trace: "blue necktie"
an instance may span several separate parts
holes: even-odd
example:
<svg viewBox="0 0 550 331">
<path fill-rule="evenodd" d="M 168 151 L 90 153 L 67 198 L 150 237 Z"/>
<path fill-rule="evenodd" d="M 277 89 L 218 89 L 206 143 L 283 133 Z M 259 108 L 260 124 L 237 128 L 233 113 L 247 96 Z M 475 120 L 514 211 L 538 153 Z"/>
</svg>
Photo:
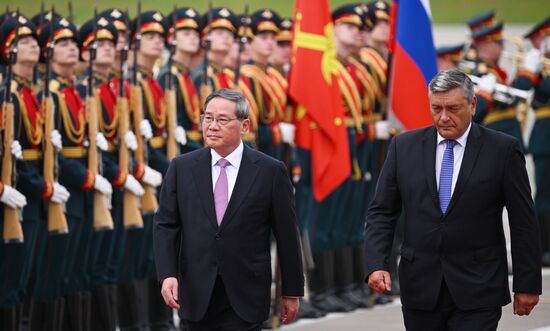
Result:
<svg viewBox="0 0 550 331">
<path fill-rule="evenodd" d="M 443 213 L 445 214 L 451 199 L 452 193 L 452 183 L 454 163 L 454 153 L 453 149 L 457 142 L 454 140 L 445 140 L 446 144 L 446 149 L 445 149 L 441 166 L 440 176 L 439 183 L 439 195 L 440 207 Z"/>
</svg>

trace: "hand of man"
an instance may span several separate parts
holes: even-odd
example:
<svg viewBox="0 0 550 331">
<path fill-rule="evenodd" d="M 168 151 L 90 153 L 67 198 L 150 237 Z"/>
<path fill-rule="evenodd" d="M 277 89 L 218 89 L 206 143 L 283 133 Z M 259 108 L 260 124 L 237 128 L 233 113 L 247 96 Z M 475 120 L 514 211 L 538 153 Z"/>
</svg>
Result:
<svg viewBox="0 0 550 331">
<path fill-rule="evenodd" d="M 370 274 L 368 278 L 368 286 L 376 292 L 379 293 L 383 293 L 391 290 L 391 278 L 389 272 L 381 270 L 377 270 Z"/>
<path fill-rule="evenodd" d="M 18 140 L 13 140 L 11 146 L 11 152 L 12 154 L 15 158 L 20 160 L 23 159 L 22 148 Z"/>
<path fill-rule="evenodd" d="M 520 316 L 529 315 L 534 307 L 536 306 L 539 300 L 539 294 L 523 293 L 514 293 L 514 301 L 513 305 L 514 309 L 514 314 Z"/>
<path fill-rule="evenodd" d="M 70 195 L 69 191 L 63 186 L 57 182 L 54 182 L 53 187 L 53 193 L 50 199 L 52 202 L 59 203 L 64 203 L 69 199 Z"/>
<path fill-rule="evenodd" d="M 180 306 L 178 302 L 178 280 L 174 277 L 170 277 L 165 279 L 164 279 L 162 283 L 161 294 L 166 304 L 170 307 L 179 310 Z"/>
<path fill-rule="evenodd" d="M 281 303 L 281 319 L 284 325 L 290 323 L 295 320 L 300 306 L 299 299 L 297 296 L 296 298 L 290 297 L 283 297 Z"/>
<path fill-rule="evenodd" d="M 496 86 L 497 82 L 496 76 L 493 74 L 489 73 L 482 76 L 477 84 L 477 88 L 481 90 L 483 90 L 491 94 L 495 91 Z"/>
<path fill-rule="evenodd" d="M 186 133 L 185 129 L 181 126 L 177 126 L 175 130 L 175 138 L 176 142 L 183 146 L 187 144 L 187 140 Z"/>
</svg>

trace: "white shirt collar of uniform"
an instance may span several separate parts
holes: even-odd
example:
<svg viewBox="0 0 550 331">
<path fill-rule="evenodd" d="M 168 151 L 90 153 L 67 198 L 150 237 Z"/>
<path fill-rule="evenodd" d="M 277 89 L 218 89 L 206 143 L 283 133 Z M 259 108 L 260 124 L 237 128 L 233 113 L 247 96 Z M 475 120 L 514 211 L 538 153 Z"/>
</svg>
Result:
<svg viewBox="0 0 550 331">
<path fill-rule="evenodd" d="M 243 154 L 244 148 L 244 146 L 242 140 L 241 140 L 239 145 L 235 150 L 225 157 L 225 158 L 230 164 L 238 169 L 239 169 Z M 212 167 L 223 157 L 218 154 L 215 150 L 211 148 L 210 150 L 211 152 L 211 162 Z"/>
<path fill-rule="evenodd" d="M 471 122 L 463 135 L 457 139 L 456 140 L 460 146 L 465 147 L 467 141 L 468 135 L 470 131 L 472 124 Z M 442 137 L 437 131 L 437 145 L 438 145 L 443 141 L 447 139 L 443 137 Z"/>
</svg>

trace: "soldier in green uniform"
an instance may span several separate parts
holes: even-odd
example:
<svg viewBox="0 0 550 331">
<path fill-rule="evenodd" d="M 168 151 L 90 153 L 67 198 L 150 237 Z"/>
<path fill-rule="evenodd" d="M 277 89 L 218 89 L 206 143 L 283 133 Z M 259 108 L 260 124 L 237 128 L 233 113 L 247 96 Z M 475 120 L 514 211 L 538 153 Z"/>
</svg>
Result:
<svg viewBox="0 0 550 331">
<path fill-rule="evenodd" d="M 95 231 L 92 236 L 90 255 L 90 271 L 92 295 L 92 307 L 91 330 L 116 330 L 116 292 L 115 285 L 118 280 L 118 266 L 124 245 L 125 237 L 125 231 L 123 221 L 122 208 L 123 190 L 128 190 L 139 197 L 145 192 L 133 175 L 122 170 L 119 165 L 118 152 L 120 146 L 118 126 L 120 118 L 116 108 L 118 89 L 118 85 L 113 83 L 110 79 L 109 73 L 115 57 L 115 49 L 119 32 L 112 22 L 103 17 L 86 21 L 79 30 L 78 39 L 82 58 L 85 62 L 89 61 L 90 53 L 88 49 L 96 40 L 93 35 L 97 34 L 97 44 L 96 57 L 93 63 L 93 96 L 98 107 L 99 128 L 108 141 L 108 149 L 102 152 L 102 166 L 103 174 L 110 182 L 113 187 L 113 194 L 111 200 L 111 213 L 114 225 L 114 231 Z M 85 74 L 78 86 L 78 90 L 82 98 L 86 97 L 90 78 Z M 136 138 L 132 131 L 127 131 L 124 136 L 125 145 L 135 149 L 137 145 Z"/>
<path fill-rule="evenodd" d="M 74 79 L 74 69 L 78 62 L 79 54 L 76 37 L 76 27 L 64 18 L 49 22 L 42 26 L 39 38 L 41 47 L 44 51 L 50 42 L 54 42 L 53 56 L 51 60 L 51 75 L 48 79 L 54 105 L 56 127 L 61 133 L 64 142 L 59 157 L 59 181 L 70 191 L 71 197 L 66 206 L 66 212 L 69 229 L 68 239 L 58 247 L 63 263 L 61 269 L 64 275 L 61 284 L 66 306 L 64 316 L 66 327 L 73 330 L 83 330 L 89 327 L 91 296 L 89 291 L 88 254 L 93 230 L 92 223 L 92 192 L 96 190 L 108 196 L 112 193 L 111 185 L 105 177 L 93 174 L 88 168 L 88 153 L 87 146 L 90 139 L 95 139 L 99 148 L 107 149 L 106 142 L 102 133 L 89 137 L 87 130 L 86 111 L 82 100 L 76 89 Z M 56 244 L 58 239 L 50 236 L 52 244 Z"/>
<path fill-rule="evenodd" d="M 550 136 L 550 17 L 546 19 L 533 27 L 525 36 L 532 43 L 533 48 L 525 54 L 517 76 L 513 84 L 514 87 L 525 90 L 534 89 L 534 98 L 531 105 L 535 111 L 535 123 L 529 141 L 528 150 L 533 156 L 535 164 L 535 176 L 536 188 L 535 203 L 541 230 L 543 254 L 542 261 L 542 266 L 550 266 L 550 178 L 549 174 L 550 168 L 550 146 L 549 142 Z"/>
<path fill-rule="evenodd" d="M 45 133 L 43 129 L 43 114 L 35 94 L 31 87 L 33 67 L 38 63 L 39 51 L 35 25 L 23 16 L 19 16 L 19 27 L 16 41 L 17 17 L 9 17 L 4 22 L 0 31 L 0 39 L 5 41 L 0 47 L 0 62 L 7 65 L 9 58 L 9 52 L 12 48 L 17 47 L 16 61 L 12 65 L 12 78 L 10 82 L 5 81 L 0 90 L 0 103 L 3 107 L 7 93 L 11 93 L 10 98 L 14 106 L 14 134 L 11 153 L 15 156 L 17 178 L 16 189 L 5 184 L 0 199 L 6 205 L 21 208 L 26 204 L 22 214 L 23 243 L 0 243 L 0 285 L 0 306 L 2 310 L 2 330 L 18 330 L 21 316 L 21 307 L 24 299 L 33 295 L 27 292 L 29 283 L 30 271 L 38 263 L 33 258 L 38 238 L 44 239 L 47 235 L 46 220 L 48 200 L 63 204 L 69 197 L 68 191 L 59 183 L 46 181 L 43 176 L 42 145 Z M 59 131 L 48 133 L 59 149 L 61 142 Z M 31 279 L 50 276 L 48 274 L 39 274 Z M 4 213 L 0 209 L 0 220 Z"/>
<path fill-rule="evenodd" d="M 167 17 L 169 24 L 169 30 L 168 45 L 175 39 L 175 51 L 172 57 L 172 67 L 168 69 L 168 62 L 160 71 L 158 81 L 165 90 L 168 79 L 172 79 L 172 83 L 175 88 L 177 113 L 176 141 L 181 145 L 180 149 L 183 154 L 203 147 L 202 135 L 199 129 L 200 115 L 201 111 L 198 94 L 191 79 L 189 67 L 192 56 L 199 50 L 200 42 L 200 34 L 203 24 L 202 19 L 197 10 L 187 7 L 177 9 Z"/>
<path fill-rule="evenodd" d="M 166 41 L 168 26 L 166 18 L 159 11 L 148 11 L 133 19 L 131 24 L 132 38 L 136 37 L 138 33 L 141 35 L 140 48 L 132 51 L 137 52 L 137 61 L 136 65 L 138 82 L 141 91 L 142 103 L 142 113 L 144 117 L 152 126 L 152 135 L 147 142 L 148 164 L 145 168 L 143 177 L 138 176 L 143 182 L 155 187 L 160 186 L 162 178 L 168 167 L 169 162 L 166 153 L 166 102 L 162 87 L 152 74 L 156 61 L 161 57 Z M 158 289 L 158 285 L 153 258 L 152 239 L 152 213 L 143 215 L 144 226 L 140 243 L 136 248 L 139 252 L 135 267 L 138 284 L 143 285 L 147 295 L 141 300 L 141 311 L 142 327 L 154 330 L 163 330 L 173 328 L 174 323 L 171 309 L 165 305 Z"/>
</svg>

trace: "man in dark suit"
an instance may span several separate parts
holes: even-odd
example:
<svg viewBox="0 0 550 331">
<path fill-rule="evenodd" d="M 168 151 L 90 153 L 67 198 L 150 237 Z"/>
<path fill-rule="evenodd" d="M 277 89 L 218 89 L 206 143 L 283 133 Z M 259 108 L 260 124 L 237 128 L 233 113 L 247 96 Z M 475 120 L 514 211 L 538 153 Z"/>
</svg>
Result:
<svg viewBox="0 0 550 331">
<path fill-rule="evenodd" d="M 171 162 L 162 187 L 159 209 L 154 218 L 154 237 L 155 259 L 159 278 L 162 282 L 161 292 L 166 303 L 173 308 L 181 309 L 180 313 L 190 330 L 260 330 L 260 325 L 268 317 L 270 301 L 271 275 L 270 236 L 272 232 L 276 238 L 282 278 L 282 291 L 281 318 L 286 323 L 294 320 L 299 307 L 299 297 L 303 296 L 303 274 L 292 187 L 283 163 L 243 145 L 241 135 L 247 132 L 250 126 L 248 102 L 240 92 L 223 89 L 213 93 L 207 97 L 201 119 L 203 133 L 207 147 L 178 157 Z"/>
<path fill-rule="evenodd" d="M 387 264 L 396 222 L 403 208 L 405 214 L 403 243 L 399 273 L 405 325 L 408 330 L 496 330 L 503 306 L 511 301 L 508 284 L 506 250 L 502 216 L 504 206 L 508 212 L 512 240 L 514 313 L 520 315 L 528 315 L 537 303 L 541 292 L 540 241 L 523 154 L 518 141 L 511 136 L 482 127 L 472 122 L 476 104 L 472 81 L 458 69 L 439 72 L 429 84 L 431 112 L 434 126 L 408 132 L 393 138 L 368 215 L 365 233 L 366 265 L 369 286 L 378 292 L 390 291 L 391 282 Z"/>
</svg>

